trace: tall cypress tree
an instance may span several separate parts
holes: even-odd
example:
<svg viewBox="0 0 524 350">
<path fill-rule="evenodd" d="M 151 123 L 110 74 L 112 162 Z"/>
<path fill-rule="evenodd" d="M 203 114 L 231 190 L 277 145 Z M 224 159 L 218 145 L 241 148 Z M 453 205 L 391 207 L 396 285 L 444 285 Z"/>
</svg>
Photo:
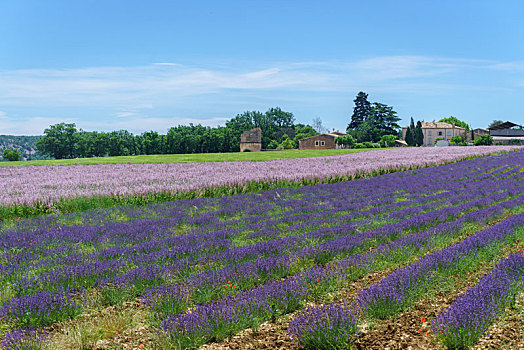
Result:
<svg viewBox="0 0 524 350">
<path fill-rule="evenodd" d="M 368 94 L 361 91 L 357 95 L 354 101 L 355 105 L 353 113 L 351 117 L 351 122 L 347 125 L 347 130 L 351 129 L 355 129 L 359 127 L 366 119 L 368 119 L 371 114 L 371 103 L 367 100 Z"/>
<path fill-rule="evenodd" d="M 415 130 L 415 137 L 417 146 L 423 146 L 424 142 L 424 136 L 423 134 L 421 121 L 417 121 L 416 127 Z"/>
<path fill-rule="evenodd" d="M 413 129 L 412 131 L 411 126 L 409 126 L 406 131 L 405 140 L 409 147 L 410 146 L 414 146 L 415 144 L 415 138 L 413 134 Z"/>
</svg>

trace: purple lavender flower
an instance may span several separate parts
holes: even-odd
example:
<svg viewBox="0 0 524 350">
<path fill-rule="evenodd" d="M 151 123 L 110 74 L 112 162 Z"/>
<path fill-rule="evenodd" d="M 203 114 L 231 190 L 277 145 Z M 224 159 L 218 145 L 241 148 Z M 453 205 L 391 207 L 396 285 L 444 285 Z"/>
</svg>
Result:
<svg viewBox="0 0 524 350">
<path fill-rule="evenodd" d="M 44 342 L 47 338 L 48 334 L 45 330 L 36 328 L 19 328 L 7 333 L 1 344 L 0 343 L 2 349 L 17 350 L 37 350 L 43 348 Z"/>
<path fill-rule="evenodd" d="M 4 303 L 0 309 L 0 318 L 5 319 L 16 319 L 17 323 L 23 326 L 45 326 L 50 325 L 58 321 L 69 319 L 74 317 L 80 310 L 79 306 L 70 300 L 66 292 L 52 292 L 42 291 L 34 294 L 17 297 L 10 299 Z"/>
<path fill-rule="evenodd" d="M 354 313 L 350 311 L 346 305 L 342 306 L 335 304 L 326 304 L 318 306 L 311 306 L 297 314 L 289 326 L 288 333 L 293 340 L 300 346 L 306 349 L 347 349 L 355 339 L 358 331 L 357 317 Z"/>
<path fill-rule="evenodd" d="M 518 252 L 501 261 L 490 273 L 485 275 L 476 286 L 470 288 L 453 303 L 450 307 L 439 314 L 432 322 L 432 330 L 443 344 L 449 348 L 460 349 L 474 345 L 482 335 L 504 310 L 508 306 L 514 303 L 516 293 L 524 286 L 524 257 L 522 252 Z"/>
</svg>

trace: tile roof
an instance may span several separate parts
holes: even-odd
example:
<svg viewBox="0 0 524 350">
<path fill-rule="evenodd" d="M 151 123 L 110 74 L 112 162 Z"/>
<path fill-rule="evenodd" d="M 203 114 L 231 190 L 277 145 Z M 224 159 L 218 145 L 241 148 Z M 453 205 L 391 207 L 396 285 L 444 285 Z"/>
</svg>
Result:
<svg viewBox="0 0 524 350">
<path fill-rule="evenodd" d="M 453 128 L 453 125 L 445 122 L 422 122 L 422 128 Z M 457 128 L 463 129 L 462 127 L 456 126 L 454 127 Z"/>
</svg>

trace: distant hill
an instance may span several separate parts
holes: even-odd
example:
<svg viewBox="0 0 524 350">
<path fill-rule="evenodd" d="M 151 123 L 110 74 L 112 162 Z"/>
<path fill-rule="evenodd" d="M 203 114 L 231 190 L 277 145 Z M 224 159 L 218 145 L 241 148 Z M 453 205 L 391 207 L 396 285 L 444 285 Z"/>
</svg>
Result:
<svg viewBox="0 0 524 350">
<path fill-rule="evenodd" d="M 7 148 L 18 149 L 25 160 L 31 159 L 32 160 L 39 160 L 47 158 L 38 154 L 35 144 L 36 142 L 41 136 L 22 136 L 4 135 L 0 135 L 0 159 L 3 160 L 1 156 L 3 154 L 3 150 Z"/>
</svg>

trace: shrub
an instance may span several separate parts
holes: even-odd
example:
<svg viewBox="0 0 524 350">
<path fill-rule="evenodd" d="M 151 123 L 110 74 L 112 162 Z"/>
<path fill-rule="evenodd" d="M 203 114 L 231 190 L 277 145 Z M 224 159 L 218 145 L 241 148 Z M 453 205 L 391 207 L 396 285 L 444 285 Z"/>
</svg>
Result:
<svg viewBox="0 0 524 350">
<path fill-rule="evenodd" d="M 351 147 L 352 147 L 355 145 L 356 141 L 354 137 L 350 135 L 345 135 L 347 136 L 342 136 L 338 137 L 335 139 L 335 143 L 338 145 L 344 146 L 344 148 Z"/>
<path fill-rule="evenodd" d="M 490 135 L 480 135 L 478 139 L 474 141 L 474 145 L 476 146 L 483 145 L 492 145 L 493 143 L 493 137 Z"/>
<path fill-rule="evenodd" d="M 362 143 L 355 143 L 355 146 L 354 144 L 353 148 L 358 149 L 366 148 L 366 146 Z"/>
<path fill-rule="evenodd" d="M 478 340 L 504 311 L 505 307 L 512 307 L 517 293 L 522 288 L 524 281 L 524 254 L 517 252 L 500 262 L 491 273 L 484 276 L 476 286 L 472 287 L 465 293 L 458 297 L 452 305 L 437 316 L 432 322 L 432 330 L 443 344 L 450 349 L 465 349 L 475 344 Z"/>
<path fill-rule="evenodd" d="M 5 302 L 0 309 L 0 318 L 5 319 L 14 319 L 22 326 L 28 326 L 32 327 L 39 326 L 47 326 L 59 321 L 73 318 L 80 311 L 79 307 L 68 298 L 65 293 L 49 292 L 42 291 L 31 295 L 25 295 L 13 298 Z"/>
<path fill-rule="evenodd" d="M 463 142 L 462 138 L 459 136 L 454 136 L 450 138 L 450 143 L 453 145 L 461 145 Z"/>
<path fill-rule="evenodd" d="M 367 141 L 363 143 L 366 149 L 367 148 L 373 148 L 373 144 L 374 143 L 370 142 Z"/>
<path fill-rule="evenodd" d="M 20 161 L 22 158 L 20 154 L 18 149 L 5 149 L 3 152 L 3 158 L 9 161 Z"/>
<path fill-rule="evenodd" d="M 357 316 L 350 311 L 346 306 L 342 306 L 335 304 L 325 304 L 327 305 L 313 306 L 308 308 L 298 314 L 291 323 L 288 330 L 289 334 L 298 345 L 306 349 L 347 349 L 354 340 L 358 330 L 357 321 Z"/>
<path fill-rule="evenodd" d="M 397 138 L 395 135 L 384 135 L 381 137 L 380 144 L 384 147 L 391 147 L 395 146 L 395 142 Z"/>
<path fill-rule="evenodd" d="M 44 348 L 44 342 L 48 336 L 47 332 L 41 329 L 31 328 L 19 328 L 8 333 L 0 344 L 2 349 L 25 350 L 35 350 Z"/>
</svg>

